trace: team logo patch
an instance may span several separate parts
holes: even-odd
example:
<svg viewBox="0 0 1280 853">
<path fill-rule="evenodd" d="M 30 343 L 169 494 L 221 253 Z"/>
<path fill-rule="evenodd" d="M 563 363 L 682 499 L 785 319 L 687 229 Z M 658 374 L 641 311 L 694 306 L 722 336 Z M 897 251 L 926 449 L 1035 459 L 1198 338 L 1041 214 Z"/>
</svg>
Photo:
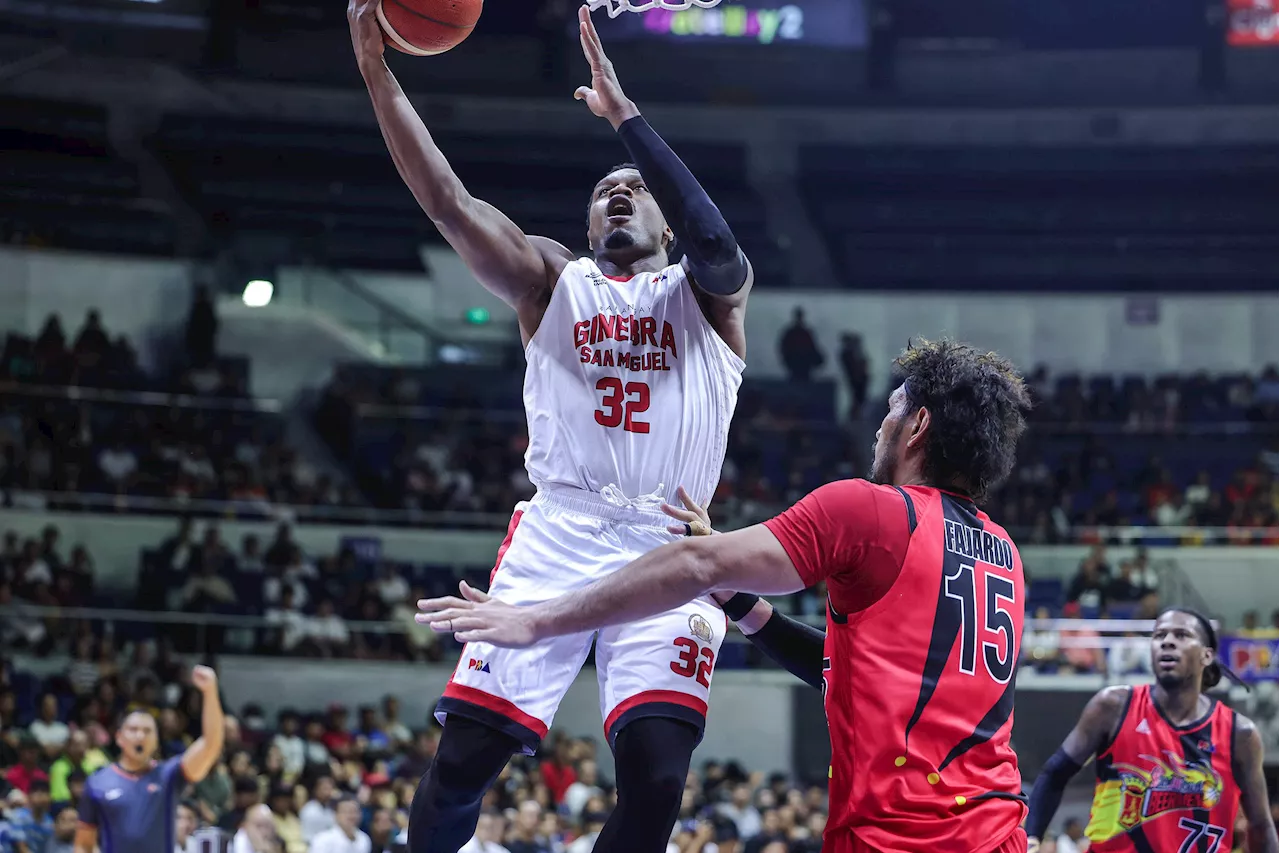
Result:
<svg viewBox="0 0 1280 853">
<path fill-rule="evenodd" d="M 486 673 L 490 673 L 491 671 L 487 662 L 479 659 L 471 658 L 469 661 L 468 670 Z"/>
<path fill-rule="evenodd" d="M 698 614 L 694 614 L 689 617 L 689 627 L 693 636 L 706 643 L 712 643 L 714 635 L 712 628 L 709 622 L 704 618 Z"/>
<path fill-rule="evenodd" d="M 111 801 L 115 800 L 121 797 L 125 792 L 121 789 L 111 789 L 104 795 L 106 800 Z"/>
<path fill-rule="evenodd" d="M 155 793 L 160 790 L 160 786 L 155 783 L 151 783 L 147 785 L 147 789 L 148 793 Z"/>
<path fill-rule="evenodd" d="M 1146 821 L 1171 811 L 1210 810 L 1219 802 L 1223 792 L 1223 780 L 1209 763 L 1198 761 L 1187 761 L 1167 751 L 1164 762 L 1153 756 L 1142 756 L 1147 766 L 1117 765 L 1120 775 L 1121 809 L 1119 823 L 1126 831 Z"/>
</svg>

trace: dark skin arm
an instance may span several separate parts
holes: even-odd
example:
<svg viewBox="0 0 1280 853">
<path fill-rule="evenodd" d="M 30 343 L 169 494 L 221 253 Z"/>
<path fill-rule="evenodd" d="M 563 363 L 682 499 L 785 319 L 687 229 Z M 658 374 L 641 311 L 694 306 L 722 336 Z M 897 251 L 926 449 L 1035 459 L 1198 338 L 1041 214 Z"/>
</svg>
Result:
<svg viewBox="0 0 1280 853">
<path fill-rule="evenodd" d="M 1267 788 L 1263 770 L 1263 746 L 1260 735 L 1252 721 L 1243 716 L 1237 715 L 1233 743 L 1233 774 L 1241 793 L 1241 808 L 1248 823 L 1247 848 L 1251 853 L 1277 853 L 1277 833 L 1271 818 Z"/>
<path fill-rule="evenodd" d="M 1107 687 L 1098 692 L 1085 707 L 1077 724 L 1062 744 L 1062 749 L 1077 764 L 1084 765 L 1090 760 L 1114 737 L 1123 717 L 1130 694 L 1130 688 L 1122 686 Z M 1030 850 L 1035 851 L 1039 845 L 1039 838 L 1030 838 Z"/>
<path fill-rule="evenodd" d="M 470 195 L 451 167 L 383 59 L 383 35 L 376 19 L 376 0 L 350 0 L 348 15 L 353 45 L 385 141 L 399 173 L 426 214 L 484 287 L 516 310 L 525 342 L 536 332 L 556 280 L 573 256 L 566 247 L 546 238 L 526 236 L 508 217 L 491 205 Z"/>
</svg>

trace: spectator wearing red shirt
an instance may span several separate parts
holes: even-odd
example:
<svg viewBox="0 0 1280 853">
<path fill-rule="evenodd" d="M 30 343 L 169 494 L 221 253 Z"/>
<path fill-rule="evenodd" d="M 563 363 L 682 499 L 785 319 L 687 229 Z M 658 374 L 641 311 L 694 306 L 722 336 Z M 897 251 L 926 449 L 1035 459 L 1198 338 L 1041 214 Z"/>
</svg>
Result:
<svg viewBox="0 0 1280 853">
<path fill-rule="evenodd" d="M 572 764 L 570 754 L 570 743 L 566 740 L 562 739 L 556 743 L 553 758 L 542 762 L 540 772 L 543 781 L 550 793 L 553 800 L 556 804 L 562 802 L 564 794 L 573 783 L 577 781 L 577 775 Z"/>
<path fill-rule="evenodd" d="M 5 775 L 5 781 L 25 794 L 29 793 L 31 783 L 36 780 L 48 781 L 48 775 L 38 767 L 39 745 L 34 739 L 25 738 L 18 744 L 18 763 L 11 767 Z"/>
<path fill-rule="evenodd" d="M 334 703 L 329 706 L 328 711 L 329 720 L 325 733 L 321 736 L 321 741 L 331 754 L 341 760 L 345 760 L 350 753 L 354 738 L 347 726 L 348 711 L 344 705 Z"/>
</svg>

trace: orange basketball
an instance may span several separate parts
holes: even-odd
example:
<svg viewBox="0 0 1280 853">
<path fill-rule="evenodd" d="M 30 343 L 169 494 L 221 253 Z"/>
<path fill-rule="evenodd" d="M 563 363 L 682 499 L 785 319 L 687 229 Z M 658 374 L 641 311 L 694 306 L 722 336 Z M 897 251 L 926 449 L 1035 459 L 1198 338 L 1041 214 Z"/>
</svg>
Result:
<svg viewBox="0 0 1280 853">
<path fill-rule="evenodd" d="M 470 35 L 481 14 L 484 0 L 380 0 L 377 9 L 377 17 L 383 31 L 386 44 L 410 55 L 425 56 L 443 53 L 458 45 Z"/>
</svg>

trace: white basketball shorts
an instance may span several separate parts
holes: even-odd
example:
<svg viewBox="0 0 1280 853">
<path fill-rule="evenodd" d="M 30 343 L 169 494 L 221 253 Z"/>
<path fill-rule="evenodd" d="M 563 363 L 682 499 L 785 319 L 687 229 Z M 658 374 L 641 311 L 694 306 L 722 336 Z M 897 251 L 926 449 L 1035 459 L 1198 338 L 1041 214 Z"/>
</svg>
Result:
<svg viewBox="0 0 1280 853">
<path fill-rule="evenodd" d="M 517 505 L 491 577 L 489 593 L 516 606 L 537 603 L 573 591 L 619 569 L 642 554 L 678 538 L 665 529 L 671 520 L 659 511 L 615 506 L 594 493 L 578 490 L 541 491 L 530 501 Z M 703 730 L 713 669 L 727 626 L 726 616 L 709 597 L 649 618 L 594 632 L 601 712 L 607 741 L 612 746 L 618 730 L 633 719 L 657 716 L 684 720 Z M 503 649 L 480 641 L 467 644 L 435 713 L 442 724 L 450 713 L 471 718 L 517 737 L 530 755 L 548 731 L 560 702 L 585 662 L 594 634 L 589 632 L 547 639 L 527 649 Z"/>
</svg>

